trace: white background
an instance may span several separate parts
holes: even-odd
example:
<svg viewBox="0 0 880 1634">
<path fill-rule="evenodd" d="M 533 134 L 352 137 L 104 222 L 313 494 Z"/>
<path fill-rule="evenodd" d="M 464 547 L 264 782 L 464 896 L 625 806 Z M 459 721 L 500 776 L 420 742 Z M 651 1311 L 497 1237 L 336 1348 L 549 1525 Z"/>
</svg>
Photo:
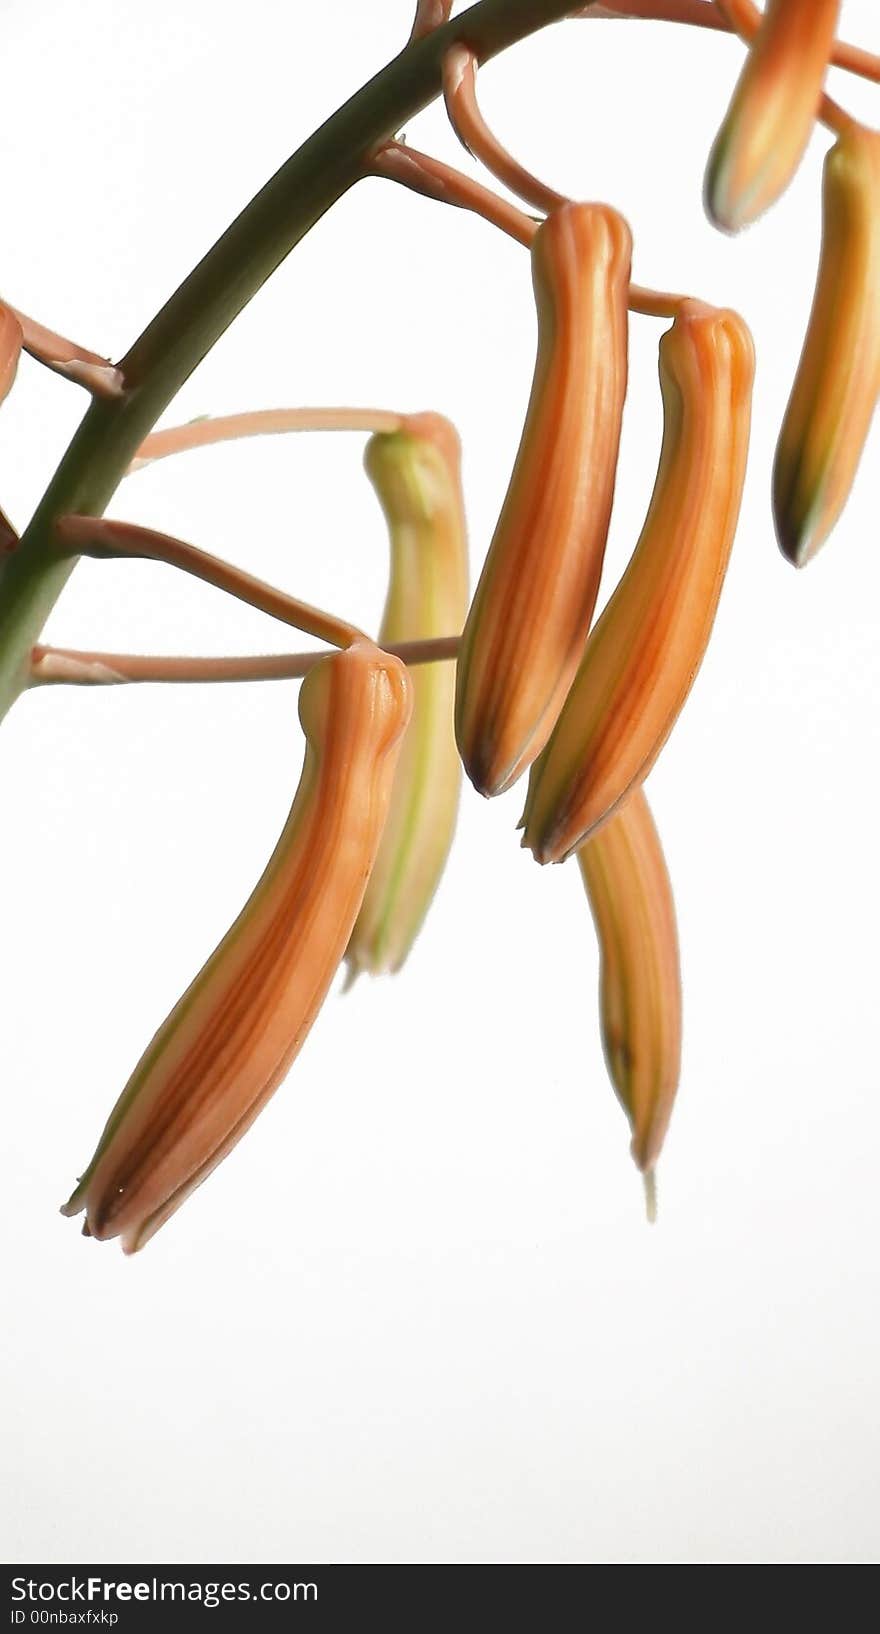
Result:
<svg viewBox="0 0 880 1634">
<path fill-rule="evenodd" d="M 443 892 L 406 971 L 331 998 L 288 1081 L 240 1148 L 139 1258 L 85 1240 L 57 1212 L 143 1046 L 250 892 L 287 813 L 301 759 L 294 686 L 46 690 L 22 700 L 2 729 L 3 1236 L 8 1262 L 2 1394 L 7 1416 L 5 1556 L 13 1561 L 378 1561 L 797 1562 L 877 1559 L 878 1307 L 877 791 L 880 573 L 876 434 L 845 518 L 819 560 L 798 576 L 776 553 L 768 504 L 772 451 L 809 308 L 818 244 L 821 130 L 786 200 L 740 241 L 715 235 L 701 215 L 701 170 L 742 56 L 734 41 L 666 24 L 564 24 L 513 50 L 481 77 L 485 111 L 532 166 L 571 194 L 613 200 L 633 222 L 637 279 L 737 305 L 753 326 L 759 355 L 753 451 L 743 519 L 709 657 L 650 788 L 676 888 L 683 948 L 687 1037 L 681 1093 L 660 1171 L 660 1224 L 651 1231 L 597 1039 L 597 949 L 576 872 L 538 869 L 516 844 L 521 789 L 490 806 L 467 795 Z M 403 43 L 412 0 L 173 0 L 140 9 L 109 0 L 4 0 L 3 294 L 93 348 L 118 355 L 238 209 L 302 138 Z M 166 422 L 253 406 L 346 402 L 444 410 L 462 430 L 474 563 L 482 558 L 503 493 L 530 384 L 534 331 L 527 255 L 479 221 L 373 181 L 347 196 L 281 269 L 183 390 Z M 382 604 L 387 548 L 355 436 L 278 439 L 187 455 L 131 479 L 109 511 L 177 533 L 373 627 Z M 146 651 L 285 650 L 284 630 L 160 566 L 87 563 L 80 567 L 48 626 L 56 642 Z M 79 391 L 25 360 L 0 420 L 0 502 L 23 526 L 84 408 Z M 660 435 L 655 319 L 633 318 L 630 390 L 606 585 L 621 572 L 646 508 Z M 411 140 L 468 165 L 435 109 L 410 125 Z M 847 0 L 845 32 L 880 51 L 876 5 Z M 877 89 L 834 76 L 840 95 L 876 122 Z"/>
</svg>

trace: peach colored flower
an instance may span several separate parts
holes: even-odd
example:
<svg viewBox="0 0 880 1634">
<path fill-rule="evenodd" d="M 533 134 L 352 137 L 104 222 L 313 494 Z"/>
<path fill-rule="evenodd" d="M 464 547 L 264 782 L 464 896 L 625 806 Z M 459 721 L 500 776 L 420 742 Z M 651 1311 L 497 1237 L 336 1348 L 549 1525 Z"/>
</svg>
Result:
<svg viewBox="0 0 880 1634">
<path fill-rule="evenodd" d="M 263 875 L 239 917 L 149 1045 L 111 1115 L 92 1161 L 62 1213 L 86 1212 L 85 1233 L 101 1239 L 120 1236 L 126 1253 L 138 1250 L 233 1148 L 278 1086 L 306 1038 L 345 951 L 384 828 L 399 749 L 411 708 L 410 680 L 403 665 L 365 640 L 323 660 L 303 681 L 299 713 L 308 744 L 300 784 L 287 823 Z"/>
<path fill-rule="evenodd" d="M 532 262 L 538 318 L 538 349 L 530 402 L 512 477 L 464 631 L 457 678 L 456 736 L 465 767 L 478 792 L 493 796 L 512 784 L 546 743 L 579 662 L 597 596 L 614 489 L 621 420 L 627 377 L 627 337 L 631 236 L 624 219 L 607 205 L 570 203 L 551 214 L 534 235 Z"/>
</svg>

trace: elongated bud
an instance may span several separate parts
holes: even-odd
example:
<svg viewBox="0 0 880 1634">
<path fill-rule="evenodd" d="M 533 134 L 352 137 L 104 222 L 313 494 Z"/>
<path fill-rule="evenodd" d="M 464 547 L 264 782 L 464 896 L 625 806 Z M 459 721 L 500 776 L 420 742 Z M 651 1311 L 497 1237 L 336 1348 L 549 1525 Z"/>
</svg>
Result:
<svg viewBox="0 0 880 1634">
<path fill-rule="evenodd" d="M 810 319 L 795 382 L 783 422 L 774 466 L 773 499 L 777 535 L 783 554 L 797 566 L 803 566 L 827 539 L 849 496 L 880 392 L 880 135 L 855 126 L 836 142 L 825 159 L 823 194 L 823 234 L 819 270 Z"/>
<path fill-rule="evenodd" d="M 461 768 L 453 733 L 454 664 L 447 662 L 415 666 L 411 674 L 413 711 L 400 756 L 385 831 L 346 955 L 352 975 L 397 970 L 405 959 L 421 927 L 445 865 L 454 834 L 461 781 Z M 436 414 L 413 415 L 399 433 L 374 435 L 367 446 L 365 462 L 390 528 L 391 572 L 379 643 L 457 635 L 468 610 L 467 547 L 460 468 L 460 442 L 452 424 Z"/>
<path fill-rule="evenodd" d="M 750 333 L 737 313 L 688 300 L 660 342 L 660 373 L 664 410 L 664 432 L 658 473 L 646 521 L 631 562 L 589 639 L 581 665 L 549 744 L 532 770 L 524 817 L 524 840 L 540 862 L 561 861 L 588 838 L 648 772 L 674 724 L 691 687 L 709 639 L 738 518 L 748 446 L 754 354 Z"/>
<path fill-rule="evenodd" d="M 727 114 L 712 149 L 705 182 L 705 199 L 708 216 L 721 228 L 732 233 L 751 223 L 784 192 L 800 163 L 818 111 L 840 11 L 840 0 L 768 0 L 763 20 L 749 51 Z"/>
<path fill-rule="evenodd" d="M 412 703 L 405 666 L 364 640 L 320 663 L 303 682 L 299 711 L 307 742 L 302 777 L 288 821 L 263 876 L 237 920 L 153 1039 L 112 1113 L 93 1160 L 62 1213 L 86 1212 L 86 1233 L 101 1239 L 119 1236 L 127 1253 L 140 1248 L 235 1145 L 284 1077 L 312 1025 L 345 950 L 383 830 L 399 748 Z"/>
<path fill-rule="evenodd" d="M 646 1175 L 654 1169 L 667 1129 L 680 1076 L 682 1021 L 680 967 L 676 918 L 670 882 L 660 842 L 644 792 L 637 788 L 608 823 L 576 853 L 595 924 L 601 954 L 600 1001 L 603 1047 L 610 1079 L 632 1126 L 632 1158 Z"/>
<path fill-rule="evenodd" d="M 552 213 L 534 236 L 532 263 L 538 322 L 538 346 L 534 379 L 523 433 L 508 491 L 466 624 L 458 666 L 455 733 L 467 773 L 480 793 L 494 796 L 509 786 L 540 752 L 554 724 L 578 664 L 595 605 L 612 502 L 627 371 L 627 305 L 631 252 L 631 234 L 623 218 L 603 204 L 569 204 Z"/>
<path fill-rule="evenodd" d="M 8 394 L 14 381 L 23 344 L 23 335 L 21 326 L 16 316 L 4 304 L 0 302 L 0 403 Z"/>
</svg>

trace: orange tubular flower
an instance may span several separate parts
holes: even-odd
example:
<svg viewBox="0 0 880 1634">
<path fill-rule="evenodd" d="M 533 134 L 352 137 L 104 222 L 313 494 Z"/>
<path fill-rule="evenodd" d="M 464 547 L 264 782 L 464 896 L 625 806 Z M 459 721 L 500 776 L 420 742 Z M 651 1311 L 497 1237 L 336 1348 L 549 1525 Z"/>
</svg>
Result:
<svg viewBox="0 0 880 1634">
<path fill-rule="evenodd" d="M 645 525 L 630 564 L 587 643 L 583 660 L 548 746 L 532 770 L 523 822 L 524 840 L 539 862 L 561 861 L 583 843 L 645 777 L 670 732 L 691 687 L 709 639 L 738 518 L 748 445 L 754 354 L 750 333 L 738 314 L 687 299 L 659 346 L 665 424 L 658 474 Z"/>
<path fill-rule="evenodd" d="M 120 1236 L 126 1253 L 138 1250 L 237 1143 L 282 1080 L 311 1027 L 343 955 L 383 831 L 401 740 L 411 709 L 410 679 L 403 665 L 365 640 L 321 662 L 303 682 L 299 711 L 308 746 L 293 808 L 269 864 L 244 910 L 151 1042 L 111 1115 L 94 1158 L 62 1213 L 86 1212 L 86 1233 L 100 1239 Z"/>
<path fill-rule="evenodd" d="M 416 666 L 411 674 L 413 712 L 401 752 L 385 831 L 346 956 L 353 977 L 365 969 L 374 974 L 399 969 L 419 932 L 445 866 L 454 834 L 461 784 L 461 768 L 453 734 L 454 664 L 447 661 Z M 379 644 L 457 635 L 465 619 L 468 597 L 467 548 L 458 435 L 450 422 L 435 414 L 410 415 L 399 432 L 371 437 L 364 460 L 388 521 L 391 549 L 391 573 Z"/>
<path fill-rule="evenodd" d="M 577 857 L 595 923 L 601 954 L 600 998 L 604 1054 L 612 1083 L 632 1126 L 632 1155 L 639 1169 L 649 1177 L 656 1164 L 667 1129 L 680 1076 L 681 1044 L 681 984 L 676 918 L 670 882 L 660 842 L 644 792 L 637 788 L 600 832 L 577 851 Z"/>
<path fill-rule="evenodd" d="M 14 381 L 23 344 L 23 332 L 17 317 L 4 304 L 0 302 L 0 403 L 8 394 Z"/>
<path fill-rule="evenodd" d="M 712 150 L 706 175 L 705 196 L 707 212 L 716 225 L 732 233 L 751 223 L 783 193 L 800 163 L 818 111 L 840 11 L 840 0 L 768 0 L 765 14 L 751 46 L 727 114 Z"/>
<path fill-rule="evenodd" d="M 456 691 L 456 737 L 465 768 L 478 791 L 489 797 L 509 787 L 541 750 L 555 722 L 576 669 L 595 606 L 614 489 L 619 437 L 627 374 L 627 304 L 632 240 L 626 223 L 610 206 L 569 203 L 551 214 L 534 235 L 532 262 L 539 331 L 535 374 L 523 433 L 509 487 L 463 634 Z"/>
<path fill-rule="evenodd" d="M 880 393 L 880 134 L 853 125 L 835 144 L 826 157 L 823 190 L 823 240 L 817 283 L 802 356 L 781 431 L 774 469 L 774 515 L 781 550 L 797 566 L 803 566 L 825 541 L 846 504 Z"/>
</svg>

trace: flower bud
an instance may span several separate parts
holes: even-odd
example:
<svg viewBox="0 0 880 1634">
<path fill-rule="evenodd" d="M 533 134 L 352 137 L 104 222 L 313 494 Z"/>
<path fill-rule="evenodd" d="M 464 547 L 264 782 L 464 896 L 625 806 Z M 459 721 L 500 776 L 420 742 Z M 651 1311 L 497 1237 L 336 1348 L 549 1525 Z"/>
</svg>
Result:
<svg viewBox="0 0 880 1634">
<path fill-rule="evenodd" d="M 400 969 L 420 929 L 444 868 L 454 835 L 461 781 L 461 768 L 453 732 L 455 665 L 449 661 L 415 665 L 410 675 L 414 706 L 400 755 L 385 830 L 346 955 L 352 977 L 365 970 L 375 974 Z M 410 416 L 401 431 L 371 437 L 364 461 L 388 522 L 391 551 L 390 582 L 379 640 L 382 647 L 400 641 L 458 635 L 465 620 L 468 599 L 467 544 L 460 470 L 460 443 L 453 426 L 437 414 Z"/>
<path fill-rule="evenodd" d="M 545 751 L 532 769 L 523 822 L 524 838 L 539 862 L 561 861 L 583 843 L 645 777 L 670 732 L 691 687 L 709 639 L 738 518 L 748 445 L 754 354 L 750 333 L 738 314 L 687 299 L 660 343 L 660 373 L 664 410 L 664 433 L 658 472 L 648 514 L 634 555 L 588 641 L 580 668 Z"/>
<path fill-rule="evenodd" d="M 86 1233 L 102 1240 L 119 1235 L 126 1253 L 140 1248 L 235 1145 L 281 1082 L 313 1023 L 344 952 L 383 831 L 401 738 L 410 714 L 410 683 L 404 665 L 364 640 L 320 662 L 303 682 L 299 711 L 307 746 L 300 784 L 287 822 L 266 870 L 241 914 L 149 1045 L 109 1119 L 94 1158 L 62 1213 L 86 1212 Z"/>
<path fill-rule="evenodd" d="M 456 736 L 465 767 L 478 792 L 494 796 L 509 786 L 540 752 L 553 726 L 578 664 L 595 605 L 613 496 L 627 369 L 627 335 L 631 237 L 626 221 L 608 206 L 570 203 L 553 212 L 539 228 L 533 241 L 532 264 L 538 323 L 538 348 L 531 396 L 512 477 L 464 631 L 457 675 Z"/>
<path fill-rule="evenodd" d="M 880 134 L 855 126 L 837 141 L 826 156 L 823 189 L 823 235 L 818 277 L 802 355 L 781 430 L 774 468 L 773 497 L 777 535 L 783 554 L 797 566 L 803 566 L 824 543 L 844 507 L 856 473 L 880 391 Z"/>
<path fill-rule="evenodd" d="M 603 1046 L 609 1077 L 632 1126 L 632 1158 L 646 1176 L 654 1169 L 667 1129 L 680 1076 L 681 1042 L 681 985 L 676 917 L 670 882 L 660 842 L 644 792 L 637 788 L 598 833 L 578 850 L 577 857 L 594 920 L 600 949 L 600 1002 Z"/>
<path fill-rule="evenodd" d="M 840 11 L 840 0 L 770 0 L 749 51 L 728 111 L 711 152 L 705 183 L 706 210 L 716 225 L 732 233 L 750 224 L 784 192 L 800 163 L 818 111 Z"/>
<path fill-rule="evenodd" d="M 23 344 L 23 334 L 21 325 L 13 312 L 0 301 L 0 403 L 4 400 L 13 385 Z"/>
</svg>

